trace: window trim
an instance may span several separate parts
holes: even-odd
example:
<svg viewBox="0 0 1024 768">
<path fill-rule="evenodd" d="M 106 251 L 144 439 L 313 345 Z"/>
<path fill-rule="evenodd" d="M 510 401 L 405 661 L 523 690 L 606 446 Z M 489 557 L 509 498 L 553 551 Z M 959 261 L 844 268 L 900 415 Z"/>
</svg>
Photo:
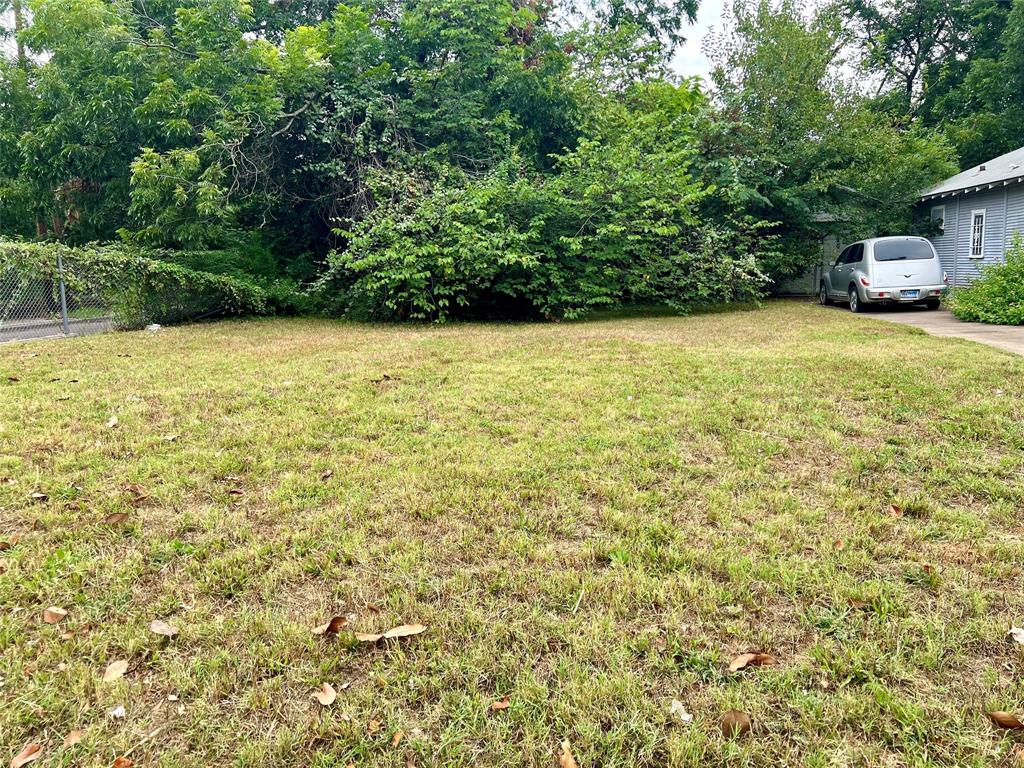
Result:
<svg viewBox="0 0 1024 768">
<path fill-rule="evenodd" d="M 985 236 L 985 230 L 987 222 L 987 209 L 974 209 L 971 213 L 971 223 L 968 258 L 979 260 L 984 258 Z M 981 222 L 979 246 L 979 251 L 976 255 L 974 246 L 975 226 L 976 218 L 981 216 Z"/>
<path fill-rule="evenodd" d="M 931 207 L 930 215 L 932 223 L 936 221 L 935 212 L 941 210 L 943 215 L 938 220 L 942 222 L 938 230 L 943 234 L 945 234 L 946 228 L 946 205 L 937 205 Z"/>
</svg>

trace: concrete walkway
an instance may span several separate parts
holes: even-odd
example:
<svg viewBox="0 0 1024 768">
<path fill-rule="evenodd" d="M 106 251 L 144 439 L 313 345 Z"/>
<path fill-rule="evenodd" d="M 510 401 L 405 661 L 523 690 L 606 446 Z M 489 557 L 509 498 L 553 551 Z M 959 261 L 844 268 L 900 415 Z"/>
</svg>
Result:
<svg viewBox="0 0 1024 768">
<path fill-rule="evenodd" d="M 1024 356 L 1024 326 L 1006 326 L 964 322 L 957 319 L 947 310 L 930 311 L 924 308 L 911 306 L 909 307 L 885 307 L 873 308 L 863 316 L 886 321 L 915 326 L 934 336 L 962 338 L 995 347 Z M 842 307 L 830 307 L 836 311 L 850 311 Z"/>
</svg>

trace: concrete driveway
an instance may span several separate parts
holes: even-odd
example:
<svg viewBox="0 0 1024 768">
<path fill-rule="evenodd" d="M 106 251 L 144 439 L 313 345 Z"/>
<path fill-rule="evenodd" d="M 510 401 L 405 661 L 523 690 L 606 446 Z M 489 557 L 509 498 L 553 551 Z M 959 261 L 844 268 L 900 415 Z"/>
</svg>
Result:
<svg viewBox="0 0 1024 768">
<path fill-rule="evenodd" d="M 935 336 L 962 338 L 995 347 L 1024 356 L 1024 326 L 1006 326 L 964 322 L 957 319 L 945 308 L 933 312 L 921 307 L 910 306 L 898 306 L 894 307 L 872 307 L 864 316 L 872 318 L 917 327 Z M 843 305 L 822 308 L 831 311 L 850 311 Z"/>
</svg>

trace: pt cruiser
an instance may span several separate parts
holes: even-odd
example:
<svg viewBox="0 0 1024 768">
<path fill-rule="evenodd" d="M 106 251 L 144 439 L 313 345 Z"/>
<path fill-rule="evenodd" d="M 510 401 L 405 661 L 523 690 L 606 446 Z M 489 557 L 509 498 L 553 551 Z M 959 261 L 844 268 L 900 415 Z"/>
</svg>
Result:
<svg viewBox="0 0 1024 768">
<path fill-rule="evenodd" d="M 859 313 L 869 304 L 905 304 L 922 303 L 929 309 L 938 309 L 941 298 L 948 289 L 949 280 L 931 243 L 921 237 L 881 237 L 857 242 L 845 248 L 821 281 L 819 299 L 822 305 L 835 301 L 848 302 L 851 311 Z"/>
</svg>

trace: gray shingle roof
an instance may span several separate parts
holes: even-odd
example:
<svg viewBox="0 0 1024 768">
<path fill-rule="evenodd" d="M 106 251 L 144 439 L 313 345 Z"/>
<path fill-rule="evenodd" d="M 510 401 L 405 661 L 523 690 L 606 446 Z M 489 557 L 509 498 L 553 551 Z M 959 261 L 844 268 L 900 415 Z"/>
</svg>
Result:
<svg viewBox="0 0 1024 768">
<path fill-rule="evenodd" d="M 1024 147 L 1015 150 L 964 171 L 920 193 L 921 200 L 965 192 L 986 189 L 996 186 L 1024 181 Z"/>
</svg>

